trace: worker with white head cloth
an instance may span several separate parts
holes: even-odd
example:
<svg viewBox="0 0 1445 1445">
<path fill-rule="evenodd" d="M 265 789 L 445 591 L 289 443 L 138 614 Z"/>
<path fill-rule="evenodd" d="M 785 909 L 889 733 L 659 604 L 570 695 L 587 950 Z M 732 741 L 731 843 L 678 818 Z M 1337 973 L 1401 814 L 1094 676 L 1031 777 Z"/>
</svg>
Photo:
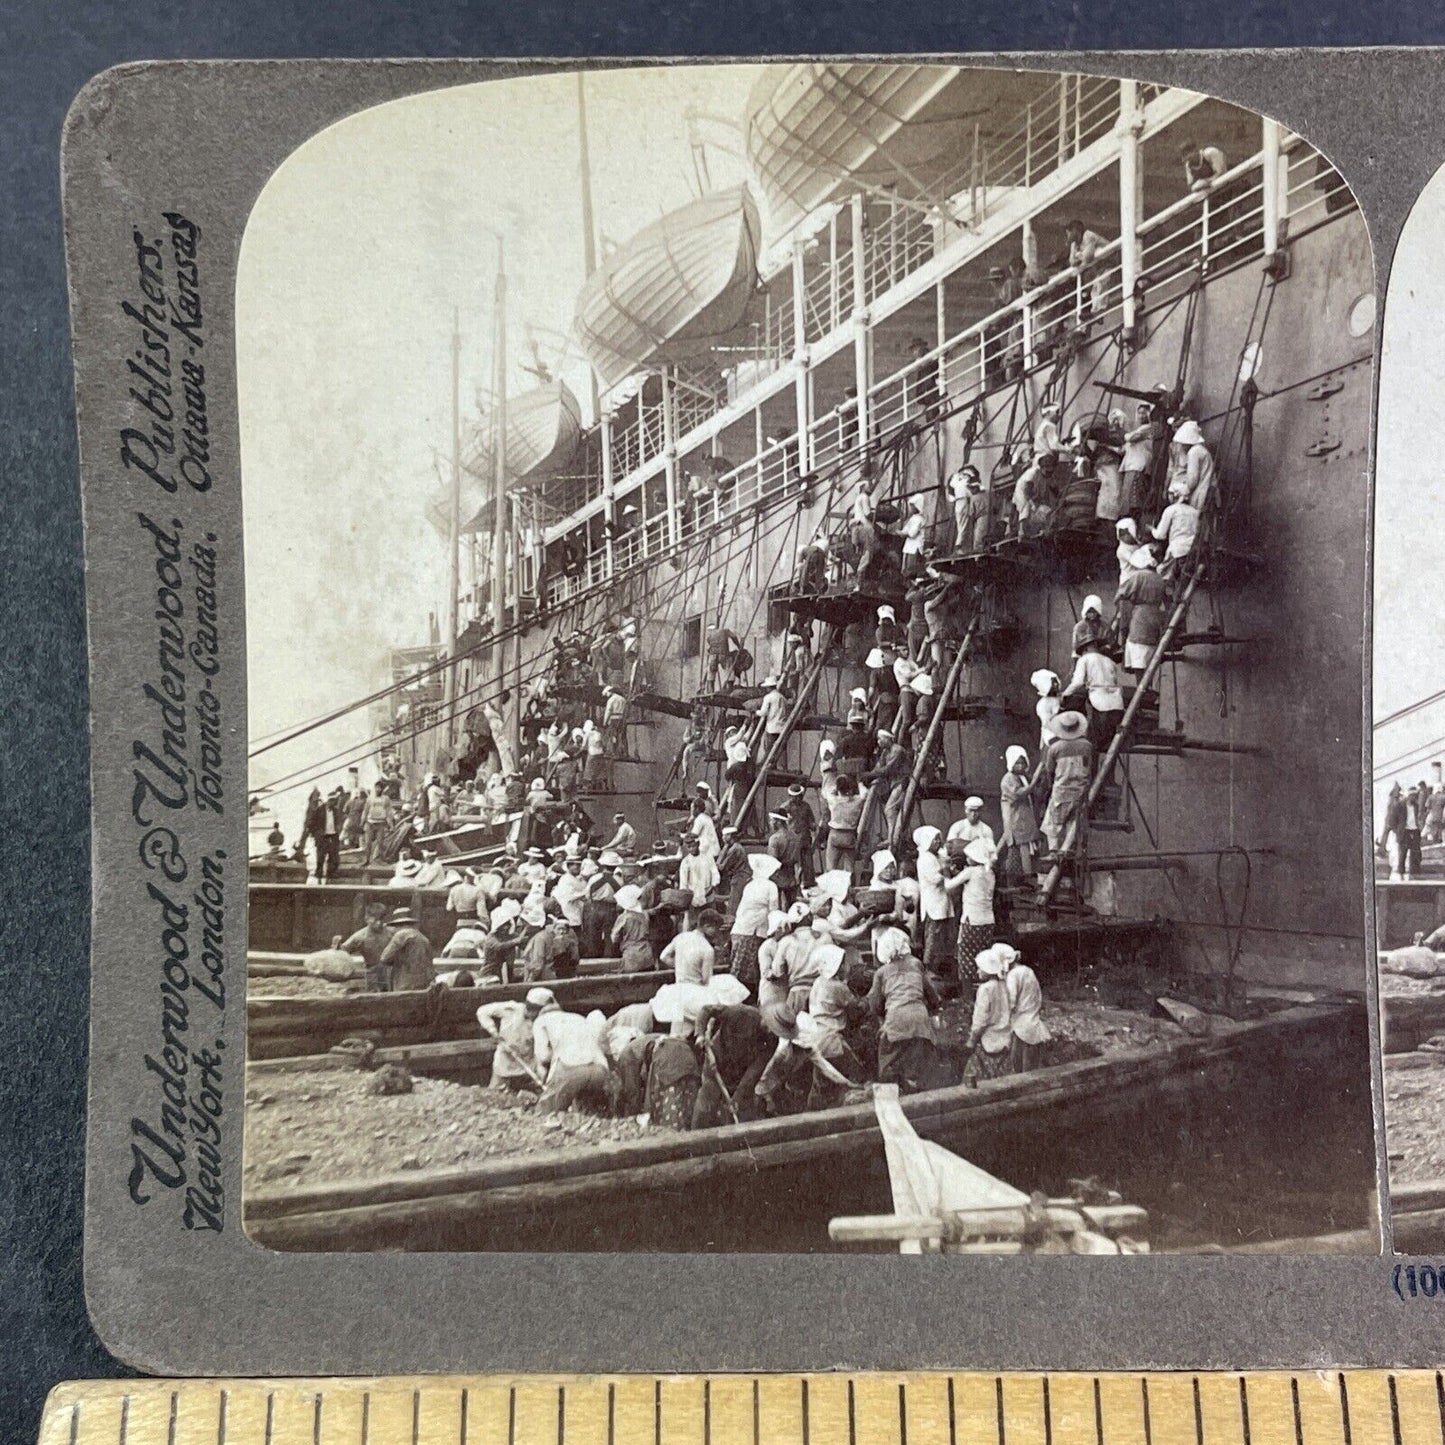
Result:
<svg viewBox="0 0 1445 1445">
<path fill-rule="evenodd" d="M 912 952 L 908 935 L 896 927 L 882 930 L 874 947 L 879 965 L 868 996 L 868 1005 L 881 1020 L 878 1044 L 878 1075 L 880 1082 L 896 1083 L 904 1094 L 932 1086 L 938 1072 L 936 1039 L 930 1012 L 940 1007 L 939 993 Z"/>
<path fill-rule="evenodd" d="M 536 1108 L 539 1113 L 558 1113 L 579 1104 L 591 1106 L 592 1111 L 610 1113 L 612 1105 L 612 1076 L 601 1041 L 606 1029 L 606 1019 L 598 1013 L 596 1019 L 562 1011 L 548 989 L 533 989 L 527 995 L 527 1011 L 536 1010 L 533 1026 L 533 1047 L 537 1066 L 546 1082 Z"/>
<path fill-rule="evenodd" d="M 1039 836 L 1034 780 L 1030 775 L 1029 757 L 1026 748 L 1012 744 L 1005 750 L 1006 770 L 1000 782 L 1002 825 L 999 869 L 1005 880 L 1032 878 L 1035 872 L 1034 860 Z"/>
<path fill-rule="evenodd" d="M 999 946 L 995 945 L 978 953 L 973 964 L 981 980 L 975 996 L 970 1030 L 966 1045 L 969 1054 L 965 1078 L 975 1082 L 999 1077 L 1009 1072 L 1011 1061 L 1010 1050 L 1012 1037 L 1008 996 L 1004 980 L 1009 965 Z"/>
<path fill-rule="evenodd" d="M 1044 1047 L 1053 1037 L 1041 1017 L 1043 996 L 1036 973 L 1024 960 L 1020 952 L 1007 944 L 999 943 L 993 949 L 1005 966 L 1004 982 L 1009 1010 L 1011 1070 L 1016 1073 L 1028 1071 L 1040 1065 Z"/>
</svg>

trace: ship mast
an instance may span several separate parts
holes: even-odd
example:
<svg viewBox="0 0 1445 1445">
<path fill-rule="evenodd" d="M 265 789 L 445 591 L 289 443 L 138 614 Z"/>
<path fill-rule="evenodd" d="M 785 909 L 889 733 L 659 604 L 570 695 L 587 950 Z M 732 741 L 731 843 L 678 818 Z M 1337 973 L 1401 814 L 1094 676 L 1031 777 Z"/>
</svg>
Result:
<svg viewBox="0 0 1445 1445">
<path fill-rule="evenodd" d="M 580 70 L 576 73 L 577 91 L 581 200 L 581 216 L 584 254 L 584 281 L 592 275 L 596 268 L 596 243 L 586 106 L 584 72 Z M 588 368 L 591 400 L 591 421 L 595 426 L 600 419 L 600 401 L 597 374 L 590 364 Z"/>
<path fill-rule="evenodd" d="M 502 670 L 501 636 L 505 620 L 504 576 L 505 554 L 504 548 L 506 483 L 507 429 L 506 369 L 506 278 L 504 264 L 504 242 L 498 235 L 498 265 L 494 298 L 493 386 L 494 408 L 492 541 L 491 546 L 491 617 L 498 672 Z"/>
<path fill-rule="evenodd" d="M 451 343 L 452 428 L 452 460 L 448 541 L 449 553 L 447 635 L 449 663 L 445 677 L 446 748 L 451 752 L 455 736 L 454 712 L 457 693 L 460 569 L 461 422 L 460 417 L 460 347 L 459 312 L 455 307 Z"/>
</svg>

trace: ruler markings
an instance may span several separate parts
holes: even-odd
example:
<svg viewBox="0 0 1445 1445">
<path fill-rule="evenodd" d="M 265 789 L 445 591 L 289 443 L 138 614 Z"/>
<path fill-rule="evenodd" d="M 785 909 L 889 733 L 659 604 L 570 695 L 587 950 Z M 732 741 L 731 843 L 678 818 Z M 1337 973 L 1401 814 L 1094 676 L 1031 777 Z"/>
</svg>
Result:
<svg viewBox="0 0 1445 1445">
<path fill-rule="evenodd" d="M 566 1445 L 607 1445 L 608 1433 L 609 1389 L 605 1381 L 589 1380 L 567 1381 L 563 1389 Z"/>
<path fill-rule="evenodd" d="M 852 1437 L 852 1380 L 840 1375 L 824 1375 L 811 1378 L 808 1399 L 808 1431 L 823 1445 L 846 1445 Z"/>
<path fill-rule="evenodd" d="M 657 1438 L 658 1445 L 702 1445 L 704 1434 L 705 1400 L 705 1383 L 701 1377 L 661 1378 L 657 1383 L 660 1432 Z"/>
<path fill-rule="evenodd" d="M 1045 1418 L 1046 1407 L 1041 1376 L 1025 1375 L 999 1376 L 998 1397 L 1002 1406 L 1001 1440 L 1006 1433 L 1009 1445 L 1045 1445 L 1047 1429 Z"/>
<path fill-rule="evenodd" d="M 1088 1445 L 1149 1445 L 1148 1393 L 1146 1380 L 1117 1376 L 1096 1377 L 1066 1375 L 1055 1378 L 1052 1394 L 1055 1399 L 1062 1398 L 1069 1387 L 1065 1382 L 1080 1381 L 1074 1389 L 1082 1391 L 1088 1383 L 1090 1417 L 1077 1428 L 1074 1441 L 1061 1442 L 1061 1445 L 1083 1445 L 1084 1430 L 1088 1430 Z M 1056 1409 L 1055 1432 L 1058 1439 L 1065 1417 Z"/>
<path fill-rule="evenodd" d="M 1191 1379 L 1194 1413 L 1194 1432 L 1197 1445 L 1246 1445 L 1240 1390 L 1240 1377 L 1233 1374 L 1196 1374 Z"/>
<path fill-rule="evenodd" d="M 897 1375 L 866 1374 L 850 1377 L 848 1382 L 850 1438 L 854 1445 L 901 1445 L 898 1391 L 901 1381 Z M 833 1445 L 819 1432 L 814 1438 L 818 1445 Z"/>
<path fill-rule="evenodd" d="M 954 1445 L 953 1392 L 953 1378 L 931 1374 L 900 1378 L 898 1384 L 900 1399 L 900 1437 L 909 1445 Z"/>
<path fill-rule="evenodd" d="M 1107 1374 L 824 1374 L 804 1376 L 591 1377 L 253 1381 L 119 1381 L 61 1386 L 48 1404 L 40 1445 L 310 1445 L 618 1445 L 931 1445 L 1282 1445 L 1445 1445 L 1445 1372 L 1331 1370 L 1287 1373 Z"/>
<path fill-rule="evenodd" d="M 512 1385 L 509 1390 L 508 1417 L 508 1445 L 556 1445 L 558 1433 L 558 1384 L 548 1381 L 524 1381 Z"/>
<path fill-rule="evenodd" d="M 615 1383 L 614 1427 L 616 1445 L 643 1445 L 655 1437 L 655 1392 L 653 1382 L 645 1376 L 619 1378 Z"/>
<path fill-rule="evenodd" d="M 1278 1375 L 1252 1377 L 1241 1375 L 1241 1410 L 1251 1442 L 1257 1442 L 1261 1445 L 1298 1445 L 1291 1391 L 1293 1382 L 1287 1377 Z"/>
<path fill-rule="evenodd" d="M 1342 1401 L 1348 1399 L 1348 1417 L 1353 1445 L 1401 1445 L 1396 1432 L 1397 1418 L 1390 1373 L 1370 1372 L 1348 1381 L 1343 1375 L 1338 1376 Z"/>
<path fill-rule="evenodd" d="M 1442 1445 L 1440 1403 L 1436 1378 L 1424 1373 L 1400 1372 L 1392 1376 L 1398 1412 L 1399 1439 L 1402 1445 Z"/>
<path fill-rule="evenodd" d="M 1049 1436 L 1054 1445 L 1104 1445 L 1100 1417 L 1103 1406 L 1096 1382 L 1085 1375 L 1062 1374 L 1050 1379 L 1047 1403 L 1047 1420 Z M 1139 1445 L 1133 1439 L 1124 1441 L 1121 1445 Z"/>
</svg>

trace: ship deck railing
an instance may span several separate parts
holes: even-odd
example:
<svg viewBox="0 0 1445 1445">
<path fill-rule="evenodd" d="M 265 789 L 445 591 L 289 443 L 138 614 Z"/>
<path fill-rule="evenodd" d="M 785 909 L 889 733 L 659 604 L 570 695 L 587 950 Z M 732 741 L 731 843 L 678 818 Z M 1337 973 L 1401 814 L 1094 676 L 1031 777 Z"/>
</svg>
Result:
<svg viewBox="0 0 1445 1445">
<path fill-rule="evenodd" d="M 1120 242 L 1116 239 L 1099 248 L 1089 268 L 1069 268 L 975 322 L 873 385 L 868 391 L 868 443 L 877 444 L 903 428 L 926 426 L 933 415 L 957 410 L 1010 383 L 1019 368 L 1030 370 L 1067 336 L 1093 342 L 1118 327 L 1123 304 Z M 668 515 L 657 514 L 612 542 L 610 562 L 606 546 L 594 549 L 576 574 L 551 580 L 547 600 L 554 607 L 633 568 L 645 566 L 674 552 L 678 542 L 688 543 L 796 494 L 816 473 L 864 456 L 855 401 L 846 401 L 812 422 L 805 437 L 807 468 L 797 432 L 766 443 L 753 457 L 733 467 L 681 511 L 676 542 Z M 1263 152 L 1259 152 L 1222 174 L 1208 191 L 1188 194 L 1140 224 L 1140 272 L 1147 282 L 1147 304 L 1152 307 L 1183 293 L 1202 273 L 1211 275 L 1264 257 Z M 1314 146 L 1295 136 L 1285 150 L 1288 240 L 1356 207 L 1346 183 Z"/>
</svg>

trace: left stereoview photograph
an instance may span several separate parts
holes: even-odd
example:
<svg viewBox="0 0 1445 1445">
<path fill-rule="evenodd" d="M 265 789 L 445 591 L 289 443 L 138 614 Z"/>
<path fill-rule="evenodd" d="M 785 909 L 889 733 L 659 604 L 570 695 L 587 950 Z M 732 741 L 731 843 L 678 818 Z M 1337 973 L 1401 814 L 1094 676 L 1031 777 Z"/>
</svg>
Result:
<svg viewBox="0 0 1445 1445">
<path fill-rule="evenodd" d="M 272 1249 L 1059 1253 L 1379 1251 L 1368 1043 L 1359 762 L 1374 284 L 1367 227 L 1329 159 L 1271 118 L 1187 90 L 1086 75 L 904 63 L 716 64 L 557 73 L 419 91 L 330 124 L 280 162 L 249 215 L 238 263 L 236 345 L 245 536 L 250 835 L 243 1225 Z"/>
</svg>

